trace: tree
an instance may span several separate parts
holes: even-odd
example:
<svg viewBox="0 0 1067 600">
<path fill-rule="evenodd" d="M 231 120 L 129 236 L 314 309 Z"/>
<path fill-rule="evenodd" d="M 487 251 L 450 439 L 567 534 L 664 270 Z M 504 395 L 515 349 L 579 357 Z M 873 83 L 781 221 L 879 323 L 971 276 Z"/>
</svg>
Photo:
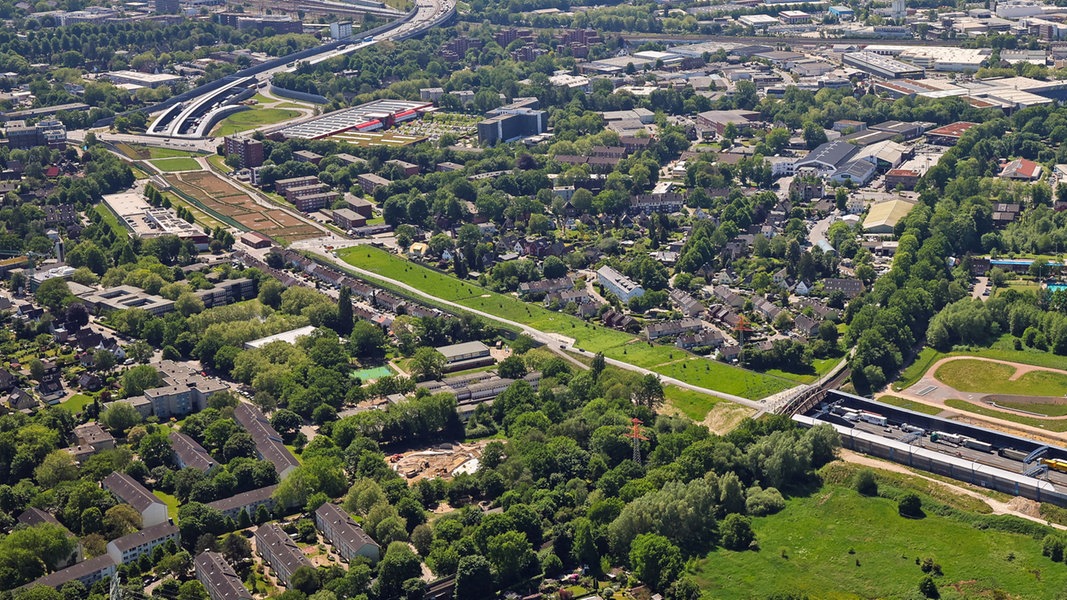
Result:
<svg viewBox="0 0 1067 600">
<path fill-rule="evenodd" d="M 284 409 L 280 409 L 273 414 L 270 419 L 271 426 L 282 435 L 284 439 L 288 440 L 299 431 L 303 421 L 299 415 L 290 410 Z"/>
<path fill-rule="evenodd" d="M 919 591 L 925 598 L 936 599 L 940 598 L 940 594 L 935 581 L 930 575 L 925 575 L 919 584 Z"/>
<path fill-rule="evenodd" d="M 274 279 L 268 279 L 260 284 L 258 298 L 261 303 L 274 309 L 279 308 L 281 301 L 281 297 L 286 288 L 282 283 Z"/>
<path fill-rule="evenodd" d="M 661 381 L 655 374 L 645 374 L 636 387 L 634 393 L 634 402 L 640 406 L 646 406 L 651 410 L 655 411 L 656 407 L 662 403 L 665 397 Z"/>
<path fill-rule="evenodd" d="M 723 547 L 731 550 L 740 551 L 748 549 L 754 539 L 754 535 L 751 528 L 751 523 L 749 519 L 737 513 L 731 513 L 724 518 L 720 525 L 720 529 L 721 539 Z"/>
<path fill-rule="evenodd" d="M 436 379 L 441 377 L 445 363 L 445 359 L 443 355 L 433 348 L 427 347 L 420 347 L 415 352 L 411 360 L 410 367 L 412 373 L 416 379 L 422 381 Z"/>
<path fill-rule="evenodd" d="M 167 436 L 162 433 L 158 433 L 148 435 L 141 439 L 137 447 L 138 454 L 143 462 L 151 469 L 161 466 L 171 466 L 174 461 L 174 452 Z"/>
<path fill-rule="evenodd" d="M 901 516 L 912 518 L 920 518 L 924 515 L 921 506 L 921 499 L 916 495 L 912 493 L 907 493 L 898 501 L 898 511 Z"/>
<path fill-rule="evenodd" d="M 522 379 L 527 373 L 527 369 L 525 363 L 521 357 L 514 355 L 508 357 L 499 363 L 497 372 L 501 378 L 512 379 Z"/>
<path fill-rule="evenodd" d="M 41 305 L 47 307 L 50 311 L 55 312 L 59 310 L 68 298 L 73 298 L 67 283 L 63 278 L 56 277 L 43 281 L 34 293 L 36 301 Z"/>
<path fill-rule="evenodd" d="M 865 469 L 856 473 L 853 485 L 857 492 L 865 496 L 869 496 L 873 497 L 878 495 L 878 483 L 872 470 Z"/>
<path fill-rule="evenodd" d="M 162 386 L 162 378 L 155 367 L 148 365 L 140 365 L 131 368 L 123 374 L 122 385 L 124 391 L 127 397 L 132 396 L 137 396 L 143 394 L 144 390 Z"/>
<path fill-rule="evenodd" d="M 75 480 L 78 476 L 78 467 L 71 454 L 64 450 L 55 450 L 47 455 L 34 471 L 34 476 L 40 486 L 44 489 L 51 489 L 61 482 Z"/>
<path fill-rule="evenodd" d="M 396 541 L 389 544 L 385 553 L 379 565 L 379 573 L 376 585 L 377 598 L 388 599 L 400 598 L 403 590 L 403 583 L 408 579 L 421 576 L 421 567 L 419 559 L 405 542 Z"/>
<path fill-rule="evenodd" d="M 141 414 L 130 404 L 123 402 L 114 402 L 102 413 L 99 418 L 101 422 L 114 432 L 122 433 L 141 422 L 143 418 Z"/>
<path fill-rule="evenodd" d="M 320 587 L 320 582 L 318 572 L 313 568 L 305 565 L 297 568 L 290 577 L 290 585 L 293 589 L 298 590 L 306 594 L 314 593 Z"/>
<path fill-rule="evenodd" d="M 350 333 L 348 347 L 351 354 L 358 359 L 374 361 L 382 359 L 385 355 L 385 350 L 388 340 L 381 328 L 370 322 L 361 320 L 355 323 Z"/>
<path fill-rule="evenodd" d="M 340 291 L 338 302 L 338 314 L 337 321 L 338 325 L 337 329 L 340 336 L 348 336 L 353 331 L 354 317 L 350 287 L 344 286 Z"/>
<path fill-rule="evenodd" d="M 475 554 L 463 556 L 459 561 L 456 573 L 455 586 L 455 600 L 481 600 L 492 596 L 494 589 L 491 566 L 488 560 L 480 555 Z"/>
<path fill-rule="evenodd" d="M 114 367 L 116 363 L 116 358 L 111 352 L 105 349 L 98 349 L 93 354 L 93 366 L 97 369 L 103 371 L 108 371 Z"/>
<path fill-rule="evenodd" d="M 542 268 L 543 275 L 547 279 L 555 279 L 563 277 L 567 274 L 568 268 L 561 259 L 555 256 L 549 256 L 544 261 Z"/>
<path fill-rule="evenodd" d="M 191 292 L 184 292 L 179 296 L 175 302 L 175 308 L 182 316 L 188 316 L 202 312 L 205 307 L 204 302 L 197 296 Z"/>
<path fill-rule="evenodd" d="M 509 531 L 489 538 L 486 546 L 488 559 L 498 574 L 501 586 L 506 587 L 516 582 L 522 577 L 530 574 L 531 570 L 539 566 L 536 555 L 529 540 L 520 531 Z"/>
<path fill-rule="evenodd" d="M 664 590 L 676 580 L 684 565 L 680 549 L 663 536 L 656 534 L 641 534 L 634 539 L 629 555 L 630 564 L 638 578 L 656 590 Z"/>
<path fill-rule="evenodd" d="M 594 382 L 597 380 L 606 367 L 606 360 L 602 352 L 597 352 L 594 357 L 591 364 L 590 369 Z"/>
</svg>

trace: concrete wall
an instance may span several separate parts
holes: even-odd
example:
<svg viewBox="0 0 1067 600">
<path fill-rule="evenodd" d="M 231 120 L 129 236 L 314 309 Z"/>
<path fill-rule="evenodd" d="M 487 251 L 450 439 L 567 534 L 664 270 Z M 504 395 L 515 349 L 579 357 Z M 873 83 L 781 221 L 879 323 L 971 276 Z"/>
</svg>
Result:
<svg viewBox="0 0 1067 600">
<path fill-rule="evenodd" d="M 324 104 L 329 101 L 325 96 L 298 91 L 280 87 L 274 84 L 272 79 L 269 85 L 268 89 L 271 94 L 300 101 L 318 104 Z"/>
</svg>

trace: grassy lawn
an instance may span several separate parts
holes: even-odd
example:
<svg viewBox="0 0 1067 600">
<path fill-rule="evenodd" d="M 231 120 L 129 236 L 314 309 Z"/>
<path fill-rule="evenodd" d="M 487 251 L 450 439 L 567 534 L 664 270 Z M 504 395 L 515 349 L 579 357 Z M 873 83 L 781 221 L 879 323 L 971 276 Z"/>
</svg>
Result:
<svg viewBox="0 0 1067 600">
<path fill-rule="evenodd" d="M 93 209 L 102 217 L 104 222 L 108 225 L 116 236 L 127 236 L 128 233 L 125 227 L 119 222 L 118 217 L 107 208 L 103 203 L 99 203 Z"/>
<path fill-rule="evenodd" d="M 298 117 L 303 113 L 299 111 L 290 109 L 268 108 L 253 108 L 255 109 L 238 112 L 225 118 L 212 130 L 211 135 L 222 136 L 258 128 L 263 126 L 270 125 Z"/>
<path fill-rule="evenodd" d="M 80 413 L 85 407 L 93 402 L 93 398 L 84 394 L 79 393 L 73 395 L 68 399 L 60 403 L 60 407 L 72 413 Z"/>
<path fill-rule="evenodd" d="M 903 390 L 918 382 L 936 360 L 948 356 L 930 347 L 924 347 L 913 362 L 907 368 L 903 370 L 897 382 L 893 384 L 892 388 L 897 391 Z"/>
<path fill-rule="evenodd" d="M 225 163 L 225 157 L 213 155 L 207 158 L 208 163 L 221 174 L 225 174 L 230 173 L 234 169 Z"/>
<path fill-rule="evenodd" d="M 829 484 L 810 496 L 789 499 L 785 510 L 775 515 L 752 519 L 759 551 L 736 552 L 719 549 L 689 566 L 702 592 L 713 598 L 763 598 L 775 593 L 790 593 L 824 599 L 912 597 L 924 575 L 915 561 L 930 557 L 943 568 L 944 576 L 936 579 L 943 599 L 984 597 L 1054 598 L 1067 583 L 1067 571 L 1041 554 L 1041 541 L 1030 536 L 995 530 L 980 530 L 958 518 L 930 514 L 922 519 L 906 519 L 898 515 L 896 502 L 885 498 L 865 498 L 847 487 Z"/>
<path fill-rule="evenodd" d="M 164 503 L 167 507 L 169 517 L 177 522 L 179 505 L 179 500 L 174 496 L 161 491 L 155 490 L 152 493 Z"/>
<path fill-rule="evenodd" d="M 1048 420 L 1026 416 L 999 410 L 993 408 L 959 399 L 947 399 L 944 404 L 955 409 L 963 411 L 1001 419 L 1054 432 L 1067 432 L 1067 420 Z"/>
<path fill-rule="evenodd" d="M 924 347 L 913 363 L 903 370 L 899 379 L 892 385 L 893 389 L 898 391 L 915 384 L 932 365 L 942 358 L 960 356 L 972 356 L 1066 370 L 1064 358 L 1050 353 L 1030 349 L 1014 350 L 1014 338 L 1009 334 L 1005 334 L 988 347 L 962 347 L 950 352 L 941 352 L 929 347 Z"/>
<path fill-rule="evenodd" d="M 759 398 L 792 387 L 793 381 L 741 369 L 714 361 L 698 358 L 676 348 L 636 341 L 635 336 L 588 323 L 570 315 L 550 311 L 537 304 L 526 303 L 513 296 L 492 292 L 472 282 L 467 282 L 413 263 L 382 250 L 365 245 L 338 250 L 338 256 L 348 263 L 428 292 L 436 297 L 544 331 L 558 333 L 575 339 L 577 348 L 592 352 L 603 352 L 605 356 L 640 366 L 700 386 L 750 398 Z"/>
<path fill-rule="evenodd" d="M 1062 396 L 1067 394 L 1067 375 L 1045 371 L 1033 371 L 1025 374 L 1013 381 L 1007 381 L 1017 371 L 1013 366 L 985 361 L 960 359 L 945 363 L 937 369 L 935 376 L 938 380 L 960 391 L 1031 396 Z"/>
<path fill-rule="evenodd" d="M 929 415 L 935 415 L 943 411 L 940 408 L 917 402 L 894 396 L 887 395 L 876 398 L 875 400 L 901 408 Z"/>
<path fill-rule="evenodd" d="M 194 159 L 187 156 L 180 157 L 157 159 L 149 161 L 152 165 L 164 172 L 191 171 L 200 170 L 202 166 Z"/>
<path fill-rule="evenodd" d="M 667 404 L 677 409 L 687 417 L 696 422 L 702 422 L 713 407 L 721 401 L 717 398 L 675 386 L 669 385 L 664 388 Z"/>
<path fill-rule="evenodd" d="M 820 359 L 814 359 L 813 362 L 814 373 L 796 373 L 789 371 L 777 369 L 766 370 L 765 374 L 788 379 L 808 384 L 812 383 L 824 375 L 840 362 L 842 356 Z"/>
<path fill-rule="evenodd" d="M 1017 402 L 997 401 L 998 405 L 1025 411 L 1033 412 L 1053 417 L 1067 416 L 1067 404 L 1032 402 Z"/>
</svg>

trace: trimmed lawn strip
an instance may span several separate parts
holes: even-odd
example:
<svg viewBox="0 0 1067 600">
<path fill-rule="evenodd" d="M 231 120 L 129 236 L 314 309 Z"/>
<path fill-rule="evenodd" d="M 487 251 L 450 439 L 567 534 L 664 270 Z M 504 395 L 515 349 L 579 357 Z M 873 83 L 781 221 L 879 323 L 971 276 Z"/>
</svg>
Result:
<svg viewBox="0 0 1067 600">
<path fill-rule="evenodd" d="M 958 410 L 1001 419 L 1050 431 L 1061 433 L 1067 431 L 1067 420 L 1046 420 L 998 410 L 963 400 L 955 399 L 949 399 L 944 402 L 948 406 Z"/>
<path fill-rule="evenodd" d="M 222 120 L 210 134 L 214 136 L 224 136 L 282 122 L 299 116 L 304 113 L 291 109 L 269 108 L 255 108 L 235 113 Z"/>
<path fill-rule="evenodd" d="M 899 598 L 913 595 L 923 574 L 915 560 L 929 557 L 942 566 L 945 576 L 936 579 L 943 599 L 997 597 L 993 590 L 1002 590 L 1005 597 L 1054 598 L 1067 582 L 1067 571 L 1042 555 L 1039 537 L 996 529 L 979 529 L 993 522 L 999 527 L 1031 531 L 1030 525 L 1014 518 L 979 515 L 941 506 L 924 491 L 936 483 L 916 484 L 910 476 L 895 478 L 876 470 L 883 495 L 894 496 L 913 489 L 921 495 L 927 515 L 924 519 L 906 519 L 898 515 L 896 502 L 888 498 L 866 498 L 842 485 L 829 484 L 810 496 L 791 498 L 782 513 L 751 519 L 760 550 L 739 552 L 718 549 L 691 564 L 690 570 L 701 590 L 710 597 L 730 599 L 764 598 L 776 593 L 790 593 L 818 598 Z"/>
<path fill-rule="evenodd" d="M 154 166 L 164 172 L 194 171 L 202 169 L 200 165 L 194 158 L 185 156 L 180 157 L 157 159 L 148 161 Z"/>
<path fill-rule="evenodd" d="M 128 231 L 119 221 L 117 216 L 106 207 L 102 202 L 94 206 L 94 210 L 102 217 L 104 222 L 108 225 L 116 236 L 128 236 Z"/>
<path fill-rule="evenodd" d="M 179 500 L 174 496 L 158 490 L 153 490 L 153 494 L 165 504 L 167 508 L 168 516 L 176 522 L 178 517 L 179 504 Z"/>
<path fill-rule="evenodd" d="M 638 341 L 631 335 L 590 324 L 570 315 L 549 311 L 538 305 L 524 302 L 515 297 L 492 292 L 476 284 L 462 281 L 450 276 L 410 262 L 374 247 L 357 246 L 337 251 L 338 256 L 350 264 L 402 282 L 417 289 L 429 291 L 436 297 L 529 326 L 542 331 L 558 333 L 575 339 L 577 348 L 592 352 L 602 352 L 608 357 L 623 361 L 700 386 L 754 399 L 763 397 L 791 387 L 794 382 L 734 367 L 706 359 L 694 359 L 691 354 L 675 348 Z"/>
<path fill-rule="evenodd" d="M 943 411 L 940 408 L 894 396 L 887 395 L 876 398 L 876 401 L 921 413 L 931 415 L 936 415 Z"/>
</svg>

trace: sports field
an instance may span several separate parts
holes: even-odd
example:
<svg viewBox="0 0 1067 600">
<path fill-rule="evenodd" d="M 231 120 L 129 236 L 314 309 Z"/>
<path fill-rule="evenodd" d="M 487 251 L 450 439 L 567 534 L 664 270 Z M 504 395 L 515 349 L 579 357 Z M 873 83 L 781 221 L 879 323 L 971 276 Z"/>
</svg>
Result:
<svg viewBox="0 0 1067 600">
<path fill-rule="evenodd" d="M 550 311 L 537 304 L 526 303 L 514 297 L 500 294 L 416 264 L 377 248 L 359 246 L 340 250 L 337 255 L 350 264 L 399 281 L 442 299 L 532 327 L 541 331 L 558 333 L 575 339 L 577 348 L 591 352 L 603 352 L 605 356 L 630 363 L 692 384 L 756 400 L 796 385 L 796 381 L 742 369 L 704 358 L 697 358 L 677 348 L 649 344 L 632 335 L 588 323 L 570 315 Z"/>
</svg>

